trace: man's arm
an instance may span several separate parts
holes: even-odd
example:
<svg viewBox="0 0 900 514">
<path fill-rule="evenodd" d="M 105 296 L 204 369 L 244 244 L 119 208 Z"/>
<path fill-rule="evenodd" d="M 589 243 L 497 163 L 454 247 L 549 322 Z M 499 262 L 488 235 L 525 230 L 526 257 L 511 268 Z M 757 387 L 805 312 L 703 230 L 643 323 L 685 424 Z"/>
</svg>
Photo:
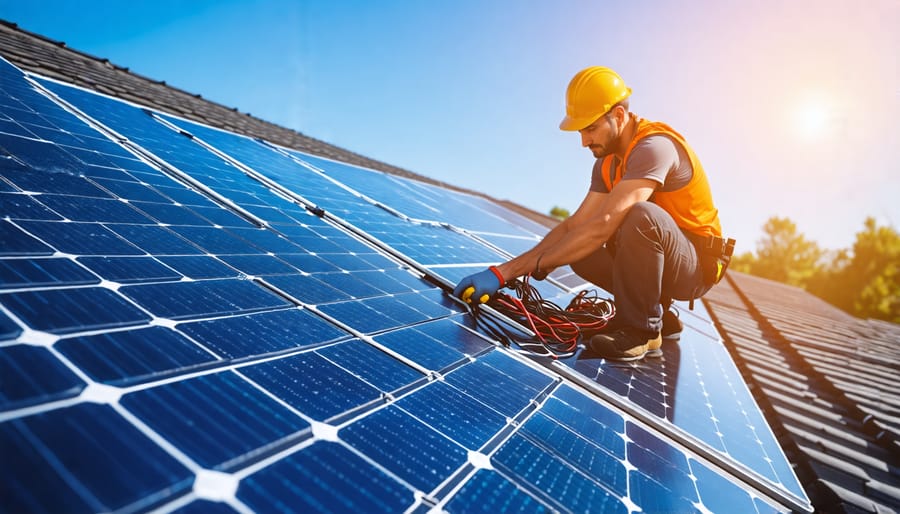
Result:
<svg viewBox="0 0 900 514">
<path fill-rule="evenodd" d="M 567 238 L 570 233 L 589 222 L 596 214 L 609 195 L 595 192 L 589 192 L 575 213 L 552 229 L 535 247 L 501 266 L 509 268 L 505 273 L 511 273 L 510 269 L 523 269 L 517 275 L 501 274 L 498 267 L 492 266 L 486 270 L 463 278 L 455 287 L 453 294 L 468 303 L 485 303 L 499 289 L 503 287 L 504 281 L 535 271 L 535 265 L 540 256 Z M 541 260 L 542 269 L 552 269 L 543 265 Z M 529 269 L 525 263 L 532 263 Z"/>
<path fill-rule="evenodd" d="M 580 205 L 572 215 L 561 222 L 549 232 L 544 237 L 537 245 L 521 256 L 523 257 L 528 254 L 534 254 L 539 255 L 557 243 L 562 239 L 571 231 L 584 223 L 596 214 L 608 194 L 589 191 Z M 544 269 L 550 269 L 545 266 Z"/>
<path fill-rule="evenodd" d="M 539 258 L 541 269 L 549 269 L 579 261 L 600 248 L 614 233 L 630 209 L 635 203 L 648 200 L 660 183 L 648 179 L 621 180 L 609 194 L 589 193 L 575 214 L 555 228 L 537 245 L 527 252 L 496 267 L 504 278 L 511 279 L 535 271 Z"/>
<path fill-rule="evenodd" d="M 538 257 L 565 238 L 569 233 L 589 220 L 597 213 L 608 194 L 589 191 L 576 211 L 569 217 L 564 220 L 547 233 L 544 237 L 536 246 L 509 262 L 520 261 L 529 262 L 533 260 L 536 263 Z M 510 279 L 536 271 L 536 266 L 518 275 L 509 275 Z M 554 267 L 546 266 L 542 259 L 541 268 L 550 272 Z"/>
</svg>

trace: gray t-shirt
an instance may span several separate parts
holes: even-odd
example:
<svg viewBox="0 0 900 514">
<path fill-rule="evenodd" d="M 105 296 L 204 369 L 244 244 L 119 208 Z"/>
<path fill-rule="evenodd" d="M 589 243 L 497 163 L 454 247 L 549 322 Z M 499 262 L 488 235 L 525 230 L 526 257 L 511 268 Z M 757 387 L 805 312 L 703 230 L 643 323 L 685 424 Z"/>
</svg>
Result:
<svg viewBox="0 0 900 514">
<path fill-rule="evenodd" d="M 644 178 L 652 180 L 660 184 L 659 191 L 675 191 L 688 184 L 692 178 L 693 172 L 689 157 L 683 146 L 664 134 L 656 134 L 645 137 L 638 142 L 630 154 L 626 163 L 623 180 Z M 597 159 L 593 168 L 590 190 L 595 192 L 609 193 L 602 176 L 602 165 L 603 159 Z M 619 157 L 611 156 L 615 159 L 613 170 L 618 163 Z"/>
</svg>

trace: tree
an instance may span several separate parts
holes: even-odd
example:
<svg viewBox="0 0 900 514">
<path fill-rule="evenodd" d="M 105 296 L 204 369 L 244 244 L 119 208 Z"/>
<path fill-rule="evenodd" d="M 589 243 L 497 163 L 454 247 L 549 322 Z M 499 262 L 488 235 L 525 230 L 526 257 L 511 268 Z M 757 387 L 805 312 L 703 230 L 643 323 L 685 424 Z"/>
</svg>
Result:
<svg viewBox="0 0 900 514">
<path fill-rule="evenodd" d="M 735 271 L 746 273 L 753 273 L 753 266 L 756 264 L 757 260 L 753 253 L 748 251 L 737 255 L 734 255 L 729 265 L 729 269 Z"/>
<path fill-rule="evenodd" d="M 852 249 L 852 255 L 845 251 L 840 252 L 828 270 L 821 274 L 811 283 L 810 291 L 820 296 L 827 301 L 857 316 L 876 318 L 894 322 L 900 322 L 900 234 L 892 227 L 885 226 L 879 227 L 874 218 L 868 217 L 864 223 L 864 229 L 856 234 L 856 239 Z"/>
<path fill-rule="evenodd" d="M 560 220 L 564 220 L 570 216 L 570 212 L 566 209 L 558 206 L 555 206 L 549 211 L 549 215 Z"/>
<path fill-rule="evenodd" d="M 820 262 L 823 252 L 815 242 L 807 240 L 802 234 L 798 232 L 795 224 L 787 218 L 772 217 L 765 223 L 763 230 L 765 235 L 757 244 L 757 254 L 755 259 L 749 259 L 747 266 L 751 274 L 789 284 L 804 287 L 809 279 L 817 273 L 820 268 Z"/>
</svg>

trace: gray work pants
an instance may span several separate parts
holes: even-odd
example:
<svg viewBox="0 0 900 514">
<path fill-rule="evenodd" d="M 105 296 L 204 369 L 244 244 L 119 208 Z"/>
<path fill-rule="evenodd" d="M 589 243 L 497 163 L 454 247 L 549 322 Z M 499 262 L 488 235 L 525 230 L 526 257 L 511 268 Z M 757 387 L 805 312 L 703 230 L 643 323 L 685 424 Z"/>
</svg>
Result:
<svg viewBox="0 0 900 514">
<path fill-rule="evenodd" d="M 705 283 L 698 252 L 665 210 L 651 202 L 639 202 L 631 208 L 619 228 L 604 247 L 571 266 L 579 276 L 601 287 L 614 295 L 617 325 L 635 328 L 649 332 L 661 331 L 662 303 L 672 299 L 688 300 L 702 296 L 711 286 Z"/>
</svg>

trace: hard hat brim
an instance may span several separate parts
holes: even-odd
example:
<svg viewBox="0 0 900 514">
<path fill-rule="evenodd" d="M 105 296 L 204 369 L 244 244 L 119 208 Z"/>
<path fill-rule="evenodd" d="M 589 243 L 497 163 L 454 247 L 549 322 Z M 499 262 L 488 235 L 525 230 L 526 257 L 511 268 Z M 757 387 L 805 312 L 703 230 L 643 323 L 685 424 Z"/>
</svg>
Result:
<svg viewBox="0 0 900 514">
<path fill-rule="evenodd" d="M 567 115 L 559 124 L 559 128 L 564 131 L 578 131 L 585 128 L 602 116 L 587 118 L 576 118 Z"/>
</svg>

